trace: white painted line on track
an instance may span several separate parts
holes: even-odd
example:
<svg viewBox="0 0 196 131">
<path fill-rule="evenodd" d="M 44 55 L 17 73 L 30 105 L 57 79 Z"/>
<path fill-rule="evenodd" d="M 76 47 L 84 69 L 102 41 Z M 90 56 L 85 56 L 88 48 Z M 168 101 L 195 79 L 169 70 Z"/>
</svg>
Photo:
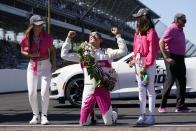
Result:
<svg viewBox="0 0 196 131">
<path fill-rule="evenodd" d="M 0 125 L 0 127 L 80 127 L 80 125 L 78 124 L 76 125 Z"/>
<path fill-rule="evenodd" d="M 96 124 L 98 125 L 83 126 L 86 127 L 96 127 L 94 126 L 101 127 L 119 127 L 117 126 L 122 127 L 128 127 L 126 126 L 131 127 L 196 127 L 196 123 L 191 124 L 182 125 L 174 124 L 170 125 L 172 124 L 167 124 L 161 125 L 163 124 L 148 125 L 141 125 L 131 124 L 115 125 L 109 126 L 105 126 L 101 124 L 102 125 Z M 84 127 L 79 125 L 80 124 L 76 124 L 74 125 L 0 125 L 0 127 Z"/>
</svg>

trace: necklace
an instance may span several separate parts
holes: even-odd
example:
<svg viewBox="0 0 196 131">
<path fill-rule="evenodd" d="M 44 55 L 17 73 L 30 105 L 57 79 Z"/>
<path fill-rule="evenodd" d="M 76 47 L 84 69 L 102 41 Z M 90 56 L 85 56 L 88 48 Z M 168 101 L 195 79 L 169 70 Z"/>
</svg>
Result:
<svg viewBox="0 0 196 131">
<path fill-rule="evenodd" d="M 36 44 L 37 44 L 38 49 L 39 51 L 39 47 L 40 37 L 39 36 L 33 36 L 33 38 Z"/>
<path fill-rule="evenodd" d="M 36 36 L 33 37 L 33 38 L 36 43 L 38 43 L 40 39 L 40 37 Z"/>
</svg>

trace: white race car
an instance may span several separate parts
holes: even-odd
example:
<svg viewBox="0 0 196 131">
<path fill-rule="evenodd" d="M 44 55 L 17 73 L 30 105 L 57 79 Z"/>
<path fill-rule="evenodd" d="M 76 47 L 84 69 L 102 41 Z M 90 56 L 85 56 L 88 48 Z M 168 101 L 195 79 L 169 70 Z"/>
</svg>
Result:
<svg viewBox="0 0 196 131">
<path fill-rule="evenodd" d="M 53 73 L 51 82 L 50 87 L 50 97 L 51 99 L 55 99 L 59 101 L 59 103 L 65 103 L 65 100 L 67 100 L 74 106 L 80 106 L 84 83 L 84 79 L 83 72 L 81 68 L 80 64 L 71 64 L 73 65 L 66 66 L 57 70 L 57 71 Z M 138 90 L 136 78 L 135 73 L 135 68 L 130 68 L 127 63 L 130 59 L 133 53 L 131 53 L 114 62 L 112 62 L 112 66 L 116 71 L 118 75 L 118 80 L 116 86 L 111 93 L 111 99 L 126 99 L 137 98 L 138 96 Z M 196 82 L 194 78 L 194 76 L 196 73 L 196 57 L 192 57 L 188 58 L 185 58 L 186 65 L 187 71 L 187 87 L 186 89 L 187 93 L 191 94 L 196 92 Z M 163 86 L 162 86 L 165 79 L 166 74 L 165 65 L 163 60 L 156 60 L 156 64 L 155 89 L 157 95 L 160 95 Z M 175 85 L 173 86 L 170 95 L 175 95 L 176 86 Z"/>
</svg>

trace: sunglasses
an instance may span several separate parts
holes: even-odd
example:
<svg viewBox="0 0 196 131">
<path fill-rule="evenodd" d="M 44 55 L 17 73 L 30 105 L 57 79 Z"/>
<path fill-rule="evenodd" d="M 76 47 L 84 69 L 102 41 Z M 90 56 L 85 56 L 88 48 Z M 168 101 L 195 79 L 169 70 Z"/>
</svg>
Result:
<svg viewBox="0 0 196 131">
<path fill-rule="evenodd" d="M 187 20 L 185 19 L 179 19 L 183 22 L 186 23 Z"/>
</svg>

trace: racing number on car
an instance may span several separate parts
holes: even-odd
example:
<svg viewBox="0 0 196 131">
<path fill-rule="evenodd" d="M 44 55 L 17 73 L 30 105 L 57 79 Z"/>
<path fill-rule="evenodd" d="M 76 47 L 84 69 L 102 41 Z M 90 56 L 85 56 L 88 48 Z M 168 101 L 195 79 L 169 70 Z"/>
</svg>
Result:
<svg viewBox="0 0 196 131">
<path fill-rule="evenodd" d="M 155 79 L 154 83 L 159 83 L 157 84 L 164 83 L 166 75 L 164 74 L 157 74 L 159 75 L 155 75 Z"/>
<path fill-rule="evenodd" d="M 154 83 L 161 84 L 159 83 L 164 83 L 166 76 L 166 70 L 162 68 L 161 68 L 158 66 L 156 66 L 156 73 Z"/>
</svg>

